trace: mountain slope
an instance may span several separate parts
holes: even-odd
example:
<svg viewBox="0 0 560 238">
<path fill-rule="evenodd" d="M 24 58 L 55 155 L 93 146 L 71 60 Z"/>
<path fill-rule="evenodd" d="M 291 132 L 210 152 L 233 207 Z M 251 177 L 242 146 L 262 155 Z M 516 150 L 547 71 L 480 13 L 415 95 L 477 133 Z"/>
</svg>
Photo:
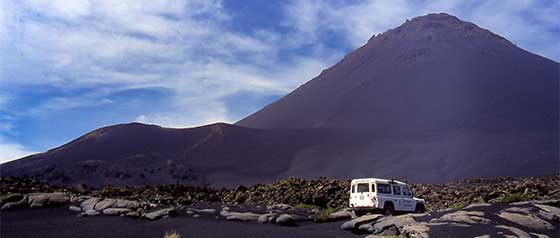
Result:
<svg viewBox="0 0 560 238">
<path fill-rule="evenodd" d="M 559 81 L 560 65 L 556 62 L 520 49 L 505 39 L 475 25 L 446 14 L 429 14 L 411 20 L 394 29 L 373 37 L 363 46 L 348 55 L 340 62 L 284 97 L 236 123 L 241 126 L 277 130 L 312 128 L 340 128 L 372 135 L 357 141 L 355 149 L 348 151 L 339 150 L 327 155 L 298 159 L 303 163 L 318 161 L 328 167 L 323 171 L 308 174 L 347 174 L 353 176 L 380 176 L 401 177 L 428 182 L 438 182 L 477 176 L 520 176 L 550 174 L 560 171 L 559 142 Z M 365 164 L 373 166 L 360 169 Z"/>
<path fill-rule="evenodd" d="M 276 179 L 277 175 L 288 169 L 289 161 L 295 151 L 310 144 L 314 139 L 308 136 L 287 132 L 273 132 L 239 127 L 222 123 L 187 129 L 173 129 L 137 123 L 131 123 L 97 129 L 63 146 L 38 154 L 0 165 L 1 175 L 31 176 L 59 184 L 77 184 L 82 183 L 95 186 L 109 185 L 157 184 L 180 183 L 226 185 L 242 183 L 251 183 Z"/>
<path fill-rule="evenodd" d="M 525 129 L 548 130 L 558 127 L 558 92 L 559 64 L 521 49 L 500 36 L 446 14 L 431 14 L 426 16 L 418 17 L 380 35 L 372 37 L 367 44 L 348 55 L 340 62 L 286 96 L 238 122 L 237 125 L 264 129 L 338 128 L 371 129 L 378 131 L 414 131 L 466 129 L 495 130 Z"/>
</svg>

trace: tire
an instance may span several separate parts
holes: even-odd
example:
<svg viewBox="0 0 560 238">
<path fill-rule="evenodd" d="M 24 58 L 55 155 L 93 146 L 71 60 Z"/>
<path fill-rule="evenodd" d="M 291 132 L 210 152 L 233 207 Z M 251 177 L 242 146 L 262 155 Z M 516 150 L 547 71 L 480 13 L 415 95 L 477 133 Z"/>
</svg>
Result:
<svg viewBox="0 0 560 238">
<path fill-rule="evenodd" d="M 352 209 L 352 212 L 355 217 L 359 217 L 363 215 L 363 212 L 356 209 Z"/>
<path fill-rule="evenodd" d="M 394 206 L 393 203 L 389 202 L 385 204 L 383 210 L 383 214 L 389 216 L 391 216 L 395 214 Z"/>
<path fill-rule="evenodd" d="M 424 204 L 417 204 L 415 209 L 415 213 L 423 213 L 425 212 L 425 208 Z"/>
</svg>

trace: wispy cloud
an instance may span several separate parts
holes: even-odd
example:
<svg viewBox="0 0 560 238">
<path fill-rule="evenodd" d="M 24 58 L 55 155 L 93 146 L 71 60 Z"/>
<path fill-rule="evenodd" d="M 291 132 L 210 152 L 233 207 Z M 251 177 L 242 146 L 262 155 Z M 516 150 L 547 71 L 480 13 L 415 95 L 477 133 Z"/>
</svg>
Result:
<svg viewBox="0 0 560 238">
<path fill-rule="evenodd" d="M 23 145 L 12 141 L 2 135 L 9 134 L 14 134 L 14 126 L 11 121 L 12 119 L 11 117 L 2 115 L 2 111 L 0 106 L 0 164 L 20 158 L 29 155 L 33 154 L 38 152 L 29 150 Z"/>
<path fill-rule="evenodd" d="M 223 98 L 228 95 L 243 91 L 285 93 L 317 74 L 334 61 L 334 57 L 317 58 L 297 55 L 291 56 L 289 62 L 283 62 L 276 59 L 278 51 L 290 46 L 279 33 L 264 30 L 242 33 L 228 29 L 225 25 L 231 17 L 225 12 L 221 3 L 217 1 L 135 1 L 120 3 L 112 1 L 98 1 L 92 2 L 84 0 L 66 4 L 60 1 L 29 1 L 12 7 L 17 8 L 19 13 L 14 34 L 17 39 L 15 58 L 38 67 L 35 72 L 25 72 L 31 76 L 14 80 L 9 76 L 0 78 L 0 82 L 21 87 L 46 84 L 69 91 L 85 87 L 97 89 L 84 95 L 61 95 L 50 98 L 22 112 L 37 114 L 85 106 L 100 105 L 111 102 L 104 98 L 111 93 L 132 88 L 159 87 L 172 89 L 176 99 L 169 108 L 173 110 L 143 116 L 147 122 L 160 123 L 168 126 L 197 124 L 214 121 L 233 121 L 239 119 L 230 117 Z M 24 66 L 19 62 L 12 62 L 12 74 L 27 70 L 28 66 Z"/>
<path fill-rule="evenodd" d="M 0 164 L 3 163 L 7 162 L 36 153 L 36 152 L 28 150 L 22 145 L 20 144 L 6 141 L 4 138 L 0 137 Z"/>
<path fill-rule="evenodd" d="M 430 13 L 446 12 L 477 24 L 509 39 L 513 42 L 524 48 L 556 60 L 560 60 L 560 44 L 557 39 L 560 31 L 560 13 L 560 2 L 532 0 L 522 1 L 500 1 L 496 0 L 484 1 L 439 0 L 431 1 L 407 1 L 403 0 L 389 1 L 360 1 L 354 4 L 347 4 L 336 1 L 312 0 L 308 1 L 296 1 L 293 5 L 286 8 L 289 17 L 287 25 L 294 25 L 294 28 L 313 42 L 323 34 L 329 33 L 330 31 L 341 32 L 345 39 L 355 47 L 362 45 L 374 34 L 383 32 L 400 24 L 406 19 Z"/>
<path fill-rule="evenodd" d="M 131 1 L 87 0 L 59 1 L 26 0 L 22 1 L 0 1 L 0 118 L 11 117 L 9 124 L 13 131 L 19 131 L 21 126 L 18 122 L 34 120 L 38 123 L 53 123 L 48 116 L 85 108 L 99 108 L 86 113 L 109 114 L 107 123 L 133 120 L 175 127 L 192 126 L 220 121 L 233 122 L 240 119 L 228 101 L 231 96 L 245 93 L 263 95 L 283 95 L 320 73 L 324 69 L 341 59 L 343 54 L 365 43 L 372 35 L 396 26 L 406 19 L 432 12 L 447 12 L 503 35 L 522 47 L 554 59 L 560 59 L 560 46 L 558 42 L 560 3 L 552 1 L 403 1 L 329 1 L 317 0 L 284 2 L 273 4 L 274 14 L 257 20 L 242 6 L 229 6 L 218 0 L 145 0 Z M 152 103 L 155 98 L 132 95 L 116 100 L 115 96 L 128 91 L 161 88 L 166 101 L 160 104 Z M 137 106 L 124 117 L 115 112 L 109 112 L 110 108 L 126 108 L 134 104 L 152 105 L 143 107 Z M 4 142 L 13 148 L 26 149 L 13 143 Z M 19 141 L 0 131 L 10 142 Z M 250 21 L 237 22 L 243 16 Z M 247 108 L 258 108 L 247 104 Z"/>
</svg>

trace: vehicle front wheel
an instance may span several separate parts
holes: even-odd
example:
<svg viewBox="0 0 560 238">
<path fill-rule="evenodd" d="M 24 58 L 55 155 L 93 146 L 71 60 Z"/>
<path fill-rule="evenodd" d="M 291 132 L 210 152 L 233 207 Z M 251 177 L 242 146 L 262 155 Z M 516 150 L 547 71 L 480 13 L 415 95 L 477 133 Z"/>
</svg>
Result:
<svg viewBox="0 0 560 238">
<path fill-rule="evenodd" d="M 385 205 L 383 209 L 383 214 L 389 216 L 391 216 L 395 214 L 394 205 L 392 203 L 389 203 L 385 204 Z"/>
<path fill-rule="evenodd" d="M 415 213 L 424 213 L 425 211 L 425 206 L 422 204 L 417 204 L 416 206 Z"/>
</svg>

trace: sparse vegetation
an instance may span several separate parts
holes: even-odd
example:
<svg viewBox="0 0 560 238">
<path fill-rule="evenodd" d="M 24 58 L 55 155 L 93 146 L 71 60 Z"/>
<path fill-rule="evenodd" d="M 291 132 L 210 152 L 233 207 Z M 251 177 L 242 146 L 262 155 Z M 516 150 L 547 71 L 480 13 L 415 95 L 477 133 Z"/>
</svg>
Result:
<svg viewBox="0 0 560 238">
<path fill-rule="evenodd" d="M 0 205 L 1 205 L 8 202 L 13 202 L 21 200 L 23 197 L 21 194 L 17 193 L 10 193 L 10 192 L 6 194 L 1 194 L 0 197 Z"/>
<path fill-rule="evenodd" d="M 320 209 L 320 207 L 312 204 L 300 203 L 299 203 L 295 205 L 296 208 L 305 209 L 310 209 L 308 210 L 315 209 Z"/>
<path fill-rule="evenodd" d="M 169 231 L 165 233 L 164 238 L 181 238 L 181 234 L 176 231 Z"/>
<path fill-rule="evenodd" d="M 455 209 L 461 209 L 465 207 L 466 207 L 466 205 L 459 203 L 450 203 L 452 204 L 448 205 L 448 208 Z"/>
<path fill-rule="evenodd" d="M 503 203 L 510 203 L 523 201 L 527 201 L 532 199 L 532 197 L 528 195 L 519 193 L 513 193 L 515 194 L 510 194 L 505 196 L 500 202 Z"/>
<path fill-rule="evenodd" d="M 317 220 L 323 222 L 328 221 L 330 215 L 334 212 L 335 212 L 335 209 L 331 208 L 327 208 L 322 210 L 321 210 L 319 214 Z"/>
<path fill-rule="evenodd" d="M 472 202 L 475 203 L 486 203 L 486 202 L 482 197 L 478 197 Z"/>
</svg>

